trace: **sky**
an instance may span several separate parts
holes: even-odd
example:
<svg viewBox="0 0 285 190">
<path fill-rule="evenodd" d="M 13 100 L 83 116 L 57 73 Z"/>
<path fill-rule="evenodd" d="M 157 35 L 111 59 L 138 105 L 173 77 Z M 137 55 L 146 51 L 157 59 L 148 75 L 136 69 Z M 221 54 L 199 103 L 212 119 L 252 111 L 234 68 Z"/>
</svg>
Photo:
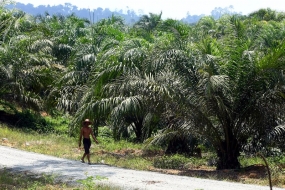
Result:
<svg viewBox="0 0 285 190">
<path fill-rule="evenodd" d="M 210 15 L 212 10 L 216 7 L 226 8 L 225 7 L 233 6 L 233 11 L 247 15 L 252 12 L 259 10 L 261 8 L 270 8 L 277 11 L 285 11 L 285 0 L 17 0 L 16 2 L 27 4 L 29 3 L 35 6 L 44 5 L 64 5 L 65 3 L 69 3 L 78 7 L 79 8 L 95 9 L 99 7 L 104 8 L 102 9 L 108 8 L 112 11 L 119 10 L 133 10 L 137 13 L 147 14 L 152 13 L 158 14 L 162 11 L 162 18 L 166 18 L 181 19 L 187 16 L 187 12 L 190 15 L 199 15 L 201 14 Z"/>
</svg>

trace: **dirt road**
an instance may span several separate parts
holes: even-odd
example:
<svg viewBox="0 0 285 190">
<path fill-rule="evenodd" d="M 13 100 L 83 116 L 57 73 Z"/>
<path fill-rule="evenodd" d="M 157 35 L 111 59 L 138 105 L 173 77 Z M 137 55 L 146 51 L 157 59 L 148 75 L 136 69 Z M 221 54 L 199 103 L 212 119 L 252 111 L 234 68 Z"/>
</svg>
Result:
<svg viewBox="0 0 285 190">
<path fill-rule="evenodd" d="M 38 174 L 40 173 L 53 174 L 59 179 L 69 183 L 73 183 L 80 179 L 85 179 L 89 176 L 94 176 L 94 180 L 98 176 L 108 178 L 105 180 L 96 181 L 96 183 L 105 183 L 110 185 L 119 186 L 126 190 L 199 190 L 269 190 L 269 187 L 250 185 L 220 181 L 201 179 L 189 177 L 172 175 L 162 174 L 154 172 L 129 170 L 129 169 L 118 168 L 100 164 L 89 165 L 78 161 L 68 160 L 40 154 L 23 151 L 8 147 L 0 146 L 0 167 L 10 168 L 16 171 L 26 171 Z M 274 188 L 274 190 L 282 190 L 282 188 Z"/>
</svg>

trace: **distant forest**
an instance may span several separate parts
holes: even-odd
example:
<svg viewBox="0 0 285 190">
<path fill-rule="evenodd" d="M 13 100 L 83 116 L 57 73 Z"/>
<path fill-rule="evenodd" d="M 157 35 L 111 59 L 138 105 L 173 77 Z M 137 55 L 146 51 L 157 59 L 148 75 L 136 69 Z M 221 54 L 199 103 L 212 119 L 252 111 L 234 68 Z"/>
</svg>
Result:
<svg viewBox="0 0 285 190">
<path fill-rule="evenodd" d="M 100 7 L 96 9 L 91 10 L 87 8 L 81 9 L 76 6 L 69 3 L 65 3 L 64 5 L 50 6 L 41 5 L 36 7 L 32 4 L 17 3 L 12 5 L 7 6 L 8 9 L 12 9 L 15 8 L 27 13 L 35 16 L 42 14 L 56 15 L 60 15 L 67 16 L 65 15 L 75 14 L 76 16 L 90 20 L 93 22 L 96 22 L 102 19 L 107 18 L 113 15 L 119 16 L 123 18 L 127 24 L 131 25 L 138 21 L 142 14 L 137 13 L 133 10 L 129 10 L 125 11 L 121 10 L 116 11 L 112 11 L 108 8 L 104 9 Z M 217 7 L 211 11 L 211 15 L 216 19 L 220 18 L 224 14 L 242 14 L 234 11 L 234 6 L 223 7 L 225 8 Z M 208 15 L 203 14 L 197 15 L 191 15 L 189 12 L 180 20 L 186 23 L 195 23 L 203 17 Z M 162 14 L 163 16 L 163 11 Z M 147 14 L 149 13 L 144 13 Z"/>
</svg>

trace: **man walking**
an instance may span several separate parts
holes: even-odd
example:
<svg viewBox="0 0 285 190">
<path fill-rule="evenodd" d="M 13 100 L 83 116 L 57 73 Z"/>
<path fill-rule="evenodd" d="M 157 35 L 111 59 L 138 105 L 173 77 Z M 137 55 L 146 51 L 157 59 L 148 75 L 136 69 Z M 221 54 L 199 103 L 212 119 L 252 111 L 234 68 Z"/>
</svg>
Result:
<svg viewBox="0 0 285 190">
<path fill-rule="evenodd" d="M 92 123 L 91 122 L 89 119 L 85 119 L 83 123 L 83 126 L 80 131 L 79 145 L 79 149 L 81 147 L 81 143 L 82 137 L 83 137 L 84 153 L 82 158 L 81 159 L 82 163 L 85 163 L 84 159 L 86 155 L 87 156 L 88 162 L 88 164 L 91 164 L 90 159 L 90 148 L 91 144 L 90 135 L 93 137 L 94 141 L 98 144 L 98 142 L 93 133 L 92 128 L 91 128 L 88 126 Z"/>
</svg>

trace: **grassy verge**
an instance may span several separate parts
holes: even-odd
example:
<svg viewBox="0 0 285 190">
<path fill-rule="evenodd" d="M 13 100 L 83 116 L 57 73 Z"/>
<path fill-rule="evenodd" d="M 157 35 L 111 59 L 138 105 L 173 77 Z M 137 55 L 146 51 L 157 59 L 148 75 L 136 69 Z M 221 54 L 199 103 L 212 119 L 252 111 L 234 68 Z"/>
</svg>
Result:
<svg viewBox="0 0 285 190">
<path fill-rule="evenodd" d="M 91 149 L 91 162 L 96 163 L 103 163 L 115 166 L 139 170 L 149 170 L 172 174 L 220 180 L 232 181 L 246 183 L 264 185 L 268 185 L 268 181 L 266 171 L 261 158 L 254 157 L 250 158 L 244 156 L 239 158 L 244 169 L 238 171 L 234 170 L 228 170 L 216 171 L 214 166 L 209 166 L 208 164 L 209 160 L 214 159 L 215 155 L 212 152 L 204 153 L 202 158 L 188 158 L 181 155 L 165 156 L 160 149 L 153 147 L 150 149 L 145 149 L 142 144 L 136 144 L 122 140 L 117 142 L 106 135 L 106 129 L 103 131 L 99 131 L 98 139 L 101 144 L 97 145 L 93 142 Z M 78 138 L 71 138 L 66 135 L 50 134 L 41 134 L 31 131 L 26 132 L 21 130 L 9 128 L 3 125 L 0 125 L 0 135 L 1 145 L 13 147 L 24 150 L 75 160 L 79 160 L 83 153 L 83 149 L 78 149 Z M 281 158 L 268 159 L 272 173 L 272 181 L 274 186 L 285 187 L 284 167 L 281 163 L 285 163 L 285 157 L 279 157 Z"/>
<path fill-rule="evenodd" d="M 119 190 L 119 188 L 111 186 L 101 185 L 95 183 L 93 177 L 91 176 L 86 176 L 86 179 L 82 180 L 80 180 L 77 182 L 81 185 L 77 187 L 67 185 L 64 183 L 59 182 L 55 180 L 55 176 L 50 175 L 46 175 L 44 174 L 39 176 L 32 173 L 25 172 L 17 173 L 11 170 L 5 168 L 1 168 L 0 171 L 0 189 L 3 190 L 87 190 L 91 189 L 104 190 Z M 95 180 L 102 180 L 101 178 L 97 177 Z"/>
<path fill-rule="evenodd" d="M 71 189 L 64 184 L 62 183 L 57 183 L 59 184 L 54 183 L 54 179 L 53 176 L 41 175 L 43 176 L 34 176 L 34 174 L 26 173 L 28 172 L 16 173 L 14 172 L 5 168 L 1 168 L 3 169 L 0 169 L 0 189 L 5 190 L 17 190 L 26 189 L 33 190 L 40 189 L 45 190 L 49 189 L 53 190 L 60 189 L 58 190 L 63 189 L 68 190 L 66 189 Z"/>
</svg>

